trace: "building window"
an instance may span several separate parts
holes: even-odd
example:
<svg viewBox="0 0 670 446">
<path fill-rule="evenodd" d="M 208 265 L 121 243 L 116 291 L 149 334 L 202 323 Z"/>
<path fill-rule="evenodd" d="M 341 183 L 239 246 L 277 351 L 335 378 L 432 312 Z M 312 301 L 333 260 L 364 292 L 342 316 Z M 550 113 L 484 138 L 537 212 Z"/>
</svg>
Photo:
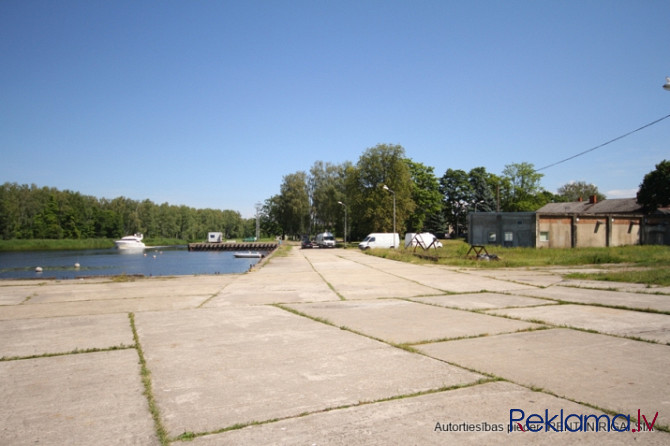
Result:
<svg viewBox="0 0 670 446">
<path fill-rule="evenodd" d="M 488 235 L 488 242 L 492 243 L 496 242 L 496 233 L 494 232 L 489 232 Z"/>
<path fill-rule="evenodd" d="M 504 241 L 507 242 L 512 242 L 513 240 L 513 232 L 509 231 L 504 233 Z"/>
<path fill-rule="evenodd" d="M 549 240 L 549 232 L 547 231 L 541 231 L 540 234 L 539 240 L 542 242 L 548 242 Z"/>
</svg>

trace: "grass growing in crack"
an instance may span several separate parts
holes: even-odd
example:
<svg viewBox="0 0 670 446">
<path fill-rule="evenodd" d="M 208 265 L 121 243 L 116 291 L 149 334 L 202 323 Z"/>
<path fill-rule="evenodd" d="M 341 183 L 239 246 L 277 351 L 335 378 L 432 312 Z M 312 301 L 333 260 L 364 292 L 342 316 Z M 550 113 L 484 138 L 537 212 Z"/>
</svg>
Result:
<svg viewBox="0 0 670 446">
<path fill-rule="evenodd" d="M 136 328 L 134 315 L 131 311 L 128 315 L 135 345 L 138 355 L 141 368 L 141 377 L 144 388 L 144 395 L 146 396 L 150 412 L 153 418 L 155 430 L 161 445 L 168 445 L 168 440 L 167 432 L 162 423 L 159 410 L 152 390 L 151 373 L 147 366 L 143 351 L 141 346 Z"/>
<path fill-rule="evenodd" d="M 306 257 L 305 258 L 312 268 L 315 273 L 319 275 L 319 276 L 327 285 L 339 298 L 340 300 L 345 301 L 346 299 L 344 296 L 339 293 L 331 283 L 326 280 L 323 276 L 314 266 L 310 260 Z"/>
<path fill-rule="evenodd" d="M 325 324 L 331 326 L 336 327 L 338 326 L 327 319 L 309 315 L 305 313 L 295 309 L 279 303 L 270 304 L 270 305 L 302 317 L 313 320 L 313 321 Z M 340 328 L 342 327 L 337 327 Z"/>
<path fill-rule="evenodd" d="M 459 384 L 405 394 L 397 395 L 376 400 L 360 401 L 356 403 L 335 406 L 309 412 L 303 412 L 295 416 L 289 416 L 261 421 L 252 421 L 244 423 L 237 423 L 221 429 L 207 432 L 185 432 L 175 438 L 175 441 L 191 441 L 199 437 L 207 435 L 213 435 L 240 429 L 252 426 L 258 426 L 296 418 L 300 418 L 312 415 L 374 404 L 417 397 L 475 386 L 492 382 L 501 381 L 505 380 L 495 377 L 489 378 L 481 378 L 471 383 Z"/>
<path fill-rule="evenodd" d="M 6 356 L 0 357 L 0 361 L 10 361 L 32 359 L 53 357 L 80 354 L 104 352 L 136 348 L 134 345 L 129 345 L 121 344 L 121 345 L 104 348 L 94 348 L 82 349 L 76 348 L 73 350 L 66 352 L 47 353 L 24 356 Z"/>
</svg>

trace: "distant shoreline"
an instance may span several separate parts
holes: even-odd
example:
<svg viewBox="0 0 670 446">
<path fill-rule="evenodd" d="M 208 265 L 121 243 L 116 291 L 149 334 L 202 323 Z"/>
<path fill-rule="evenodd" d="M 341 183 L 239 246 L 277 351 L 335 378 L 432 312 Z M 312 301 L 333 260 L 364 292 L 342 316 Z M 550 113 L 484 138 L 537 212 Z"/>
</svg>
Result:
<svg viewBox="0 0 670 446">
<path fill-rule="evenodd" d="M 101 249 L 115 248 L 114 240 L 105 238 L 101 239 L 97 239 L 22 239 L 0 240 L 0 252 L 16 252 L 39 251 L 70 250 Z M 145 239 L 147 245 L 171 246 L 176 245 L 185 245 L 189 241 L 174 239 L 159 239 Z"/>
</svg>

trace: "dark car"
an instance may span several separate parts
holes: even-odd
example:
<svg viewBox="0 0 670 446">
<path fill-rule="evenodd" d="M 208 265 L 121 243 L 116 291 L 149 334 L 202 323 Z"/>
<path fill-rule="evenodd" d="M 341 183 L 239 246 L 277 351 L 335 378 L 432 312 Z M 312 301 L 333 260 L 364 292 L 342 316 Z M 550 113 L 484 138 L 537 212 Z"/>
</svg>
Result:
<svg viewBox="0 0 670 446">
<path fill-rule="evenodd" d="M 308 248 L 312 248 L 314 247 L 313 242 L 308 238 L 310 237 L 303 237 L 301 243 L 301 248 L 304 249 Z"/>
</svg>

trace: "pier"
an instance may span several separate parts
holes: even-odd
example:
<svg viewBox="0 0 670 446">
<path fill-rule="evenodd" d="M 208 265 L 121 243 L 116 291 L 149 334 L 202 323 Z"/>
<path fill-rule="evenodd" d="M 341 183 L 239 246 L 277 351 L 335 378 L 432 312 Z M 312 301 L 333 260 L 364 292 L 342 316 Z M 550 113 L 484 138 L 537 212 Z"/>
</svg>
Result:
<svg viewBox="0 0 670 446">
<path fill-rule="evenodd" d="M 188 243 L 188 251 L 273 251 L 278 247 L 278 243 L 274 242 L 245 242 L 241 243 L 233 242 L 221 242 L 217 243 L 211 242 L 200 242 L 196 243 Z"/>
</svg>

